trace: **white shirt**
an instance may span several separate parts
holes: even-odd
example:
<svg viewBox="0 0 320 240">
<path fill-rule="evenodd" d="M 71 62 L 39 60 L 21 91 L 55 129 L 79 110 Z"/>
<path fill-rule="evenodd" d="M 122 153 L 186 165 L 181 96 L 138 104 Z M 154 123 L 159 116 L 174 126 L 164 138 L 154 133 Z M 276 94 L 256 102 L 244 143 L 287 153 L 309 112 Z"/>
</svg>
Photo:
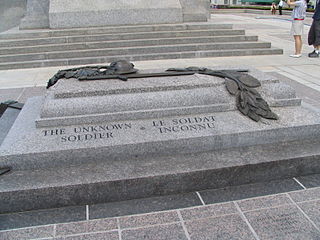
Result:
<svg viewBox="0 0 320 240">
<path fill-rule="evenodd" d="M 292 12 L 291 18 L 292 17 L 293 19 L 297 18 L 295 19 L 304 19 L 306 15 L 307 4 L 306 4 L 305 0 L 299 0 L 295 2 L 294 6 L 295 6 Z"/>
<path fill-rule="evenodd" d="M 281 0 L 278 5 L 278 6 L 283 7 L 284 3 L 282 0 Z"/>
</svg>

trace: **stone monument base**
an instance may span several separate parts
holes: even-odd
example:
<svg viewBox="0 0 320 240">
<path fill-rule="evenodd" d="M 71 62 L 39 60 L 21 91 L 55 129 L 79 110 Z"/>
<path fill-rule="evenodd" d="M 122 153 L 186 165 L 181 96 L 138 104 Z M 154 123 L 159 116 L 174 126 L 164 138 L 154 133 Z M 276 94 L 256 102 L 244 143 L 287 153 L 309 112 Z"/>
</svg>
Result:
<svg viewBox="0 0 320 240">
<path fill-rule="evenodd" d="M 168 0 L 164 1 L 152 0 L 133 0 L 129 1 L 121 0 L 75 0 L 71 1 L 59 0 L 28 0 L 26 16 L 21 20 L 20 29 L 45 28 L 81 28 L 101 26 L 120 25 L 158 24 L 170 23 L 195 22 L 205 22 L 210 18 L 209 7 L 209 1 L 203 0 Z"/>
<path fill-rule="evenodd" d="M 49 0 L 28 0 L 27 3 L 27 9 L 25 17 L 21 19 L 20 25 L 20 29 L 29 29 L 48 28 L 49 26 L 49 18 L 48 14 L 49 10 Z"/>
<path fill-rule="evenodd" d="M 116 1 L 112 0 L 93 0 L 89 1 L 85 0 L 75 0 L 71 1 L 57 0 L 50 0 L 50 8 L 49 12 L 50 28 L 66 28 L 83 27 L 98 26 L 138 24 L 172 23 L 182 22 L 182 9 L 179 0 L 174 0 L 160 1 L 156 0 L 130 1 L 120 0 Z"/>
<path fill-rule="evenodd" d="M 261 82 L 261 87 L 256 88 L 278 116 L 278 120 L 264 120 L 256 122 L 243 115 L 237 110 L 234 97 L 227 92 L 223 78 L 197 74 L 185 76 L 131 79 L 125 82 L 118 80 L 103 80 L 80 82 L 75 79 L 62 79 L 55 85 L 49 89 L 45 97 L 37 97 L 29 99 L 0 148 L 0 167 L 11 167 L 13 171 L 0 177 L 0 212 L 6 212 L 124 200 L 228 186 L 289 177 L 320 172 L 320 115 L 313 110 L 302 106 L 293 89 L 270 76 L 249 68 L 249 74 Z"/>
<path fill-rule="evenodd" d="M 0 177 L 0 212 L 5 213 L 69 206 L 102 203 L 173 194 L 220 188 L 244 184 L 289 178 L 316 173 L 320 172 L 319 160 L 320 156 L 320 142 L 318 138 L 307 140 L 268 144 L 188 154 L 178 154 L 167 156 L 154 156 L 147 158 L 136 157 L 130 158 L 123 157 L 116 162 L 93 164 L 84 164 L 79 166 L 37 170 L 19 171 L 13 171 Z"/>
</svg>

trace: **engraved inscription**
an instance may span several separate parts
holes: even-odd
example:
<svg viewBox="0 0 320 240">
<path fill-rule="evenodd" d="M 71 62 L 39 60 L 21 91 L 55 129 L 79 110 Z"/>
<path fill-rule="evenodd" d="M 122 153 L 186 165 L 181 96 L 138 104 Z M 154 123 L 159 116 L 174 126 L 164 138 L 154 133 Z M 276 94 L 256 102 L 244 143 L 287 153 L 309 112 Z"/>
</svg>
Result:
<svg viewBox="0 0 320 240">
<path fill-rule="evenodd" d="M 216 119 L 212 116 L 205 116 L 203 117 L 194 117 L 178 118 L 167 121 L 163 120 L 159 120 L 155 121 L 152 122 L 152 126 L 157 128 L 161 134 L 173 133 L 178 132 L 195 131 L 199 131 L 208 129 L 212 129 L 216 126 L 214 124 L 215 120 Z"/>
<path fill-rule="evenodd" d="M 65 143 L 66 142 L 79 142 L 95 140 L 102 139 L 113 139 L 115 131 L 131 129 L 133 125 L 130 123 L 114 123 L 116 124 L 100 125 L 96 125 L 82 126 L 70 128 L 51 129 L 43 130 L 42 132 L 44 137 L 55 136 L 59 136 L 61 142 Z"/>
<path fill-rule="evenodd" d="M 106 124 L 88 125 L 76 126 L 51 129 L 44 129 L 41 133 L 43 137 L 52 139 L 53 138 L 62 143 L 72 143 L 93 141 L 102 139 L 107 140 L 111 140 L 117 138 L 124 138 L 129 135 L 138 138 L 147 138 L 151 136 L 147 132 L 162 134 L 167 134 L 169 138 L 170 135 L 188 132 L 192 135 L 192 132 L 203 131 L 210 131 L 215 128 L 215 120 L 214 116 L 208 115 L 199 116 L 183 117 L 153 120 L 146 120 L 139 122 L 110 123 Z"/>
</svg>

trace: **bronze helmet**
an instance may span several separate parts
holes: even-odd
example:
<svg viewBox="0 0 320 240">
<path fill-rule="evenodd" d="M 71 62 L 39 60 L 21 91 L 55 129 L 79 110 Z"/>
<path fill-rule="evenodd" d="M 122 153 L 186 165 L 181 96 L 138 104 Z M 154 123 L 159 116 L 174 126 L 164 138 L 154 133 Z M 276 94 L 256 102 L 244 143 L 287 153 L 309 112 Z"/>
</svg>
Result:
<svg viewBox="0 0 320 240">
<path fill-rule="evenodd" d="M 114 70 L 114 74 L 123 74 L 136 73 L 138 70 L 134 68 L 134 64 L 131 63 L 125 60 L 120 60 L 118 61 L 112 62 L 110 65 L 110 69 Z"/>
</svg>

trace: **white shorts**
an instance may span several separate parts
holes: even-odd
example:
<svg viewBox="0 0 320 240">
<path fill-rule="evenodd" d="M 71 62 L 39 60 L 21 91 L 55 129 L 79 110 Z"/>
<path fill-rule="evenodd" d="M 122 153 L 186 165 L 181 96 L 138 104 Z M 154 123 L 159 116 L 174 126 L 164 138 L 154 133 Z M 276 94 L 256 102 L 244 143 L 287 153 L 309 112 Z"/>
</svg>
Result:
<svg viewBox="0 0 320 240">
<path fill-rule="evenodd" d="M 302 20 L 292 20 L 291 33 L 291 35 L 302 35 L 304 31 L 303 32 L 304 28 L 304 21 Z"/>
</svg>

